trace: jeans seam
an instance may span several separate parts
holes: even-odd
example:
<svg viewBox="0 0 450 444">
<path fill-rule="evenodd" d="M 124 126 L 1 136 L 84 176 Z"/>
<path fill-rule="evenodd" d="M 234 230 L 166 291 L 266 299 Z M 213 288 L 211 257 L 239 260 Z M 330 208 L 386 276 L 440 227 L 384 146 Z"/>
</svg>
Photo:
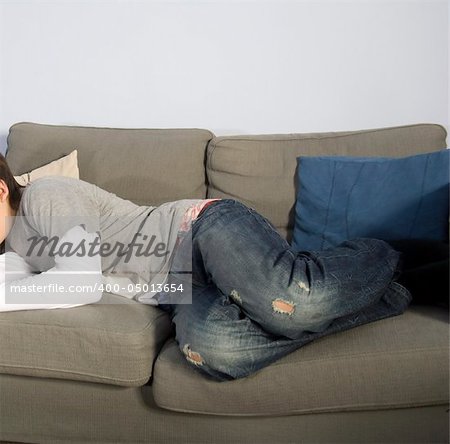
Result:
<svg viewBox="0 0 450 444">
<path fill-rule="evenodd" d="M 216 201 L 206 207 L 204 211 L 195 218 L 191 225 L 192 234 L 194 231 L 194 227 L 198 226 L 196 225 L 197 221 L 203 221 L 208 218 L 208 216 L 212 214 L 214 212 L 210 211 L 207 211 L 213 207 L 217 210 L 218 205 L 220 202 L 229 201 L 226 203 L 231 203 L 235 204 L 237 201 L 233 199 L 222 199 L 217 201 Z"/>
<path fill-rule="evenodd" d="M 272 235 L 277 235 L 281 236 L 277 230 L 271 225 L 270 225 L 265 217 L 259 213 L 254 209 L 250 207 L 245 206 L 246 210 L 252 215 L 254 219 L 258 221 L 260 220 L 264 223 L 264 227 L 266 231 L 267 231 Z"/>
</svg>

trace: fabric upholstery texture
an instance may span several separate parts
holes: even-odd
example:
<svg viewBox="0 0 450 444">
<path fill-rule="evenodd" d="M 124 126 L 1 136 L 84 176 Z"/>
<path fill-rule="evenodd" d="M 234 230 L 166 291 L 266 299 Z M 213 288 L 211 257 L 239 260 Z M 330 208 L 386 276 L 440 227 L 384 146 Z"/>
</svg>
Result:
<svg viewBox="0 0 450 444">
<path fill-rule="evenodd" d="M 306 345 L 247 378 L 226 382 L 218 382 L 207 379 L 188 364 L 174 341 L 166 343 L 155 364 L 153 386 L 155 401 L 160 407 L 181 412 L 229 415 L 285 415 L 289 414 L 407 407 L 446 403 L 448 399 L 449 347 L 448 315 L 439 308 L 427 306 L 410 308 L 402 315 L 389 318 L 325 337 Z"/>
<path fill-rule="evenodd" d="M 410 408 L 279 416 L 246 416 L 193 415 L 164 410 L 154 404 L 151 385 L 140 387 L 120 387 L 104 384 L 46 378 L 30 378 L 12 375 L 0 375 L 0 439 L 31 443 L 36 442 L 50 444 L 109 444 L 114 443 L 185 444 L 249 444 L 310 443 L 335 444 L 388 443 L 403 444 L 445 443 L 448 437 L 448 419 L 447 406 L 421 406 Z"/>
<path fill-rule="evenodd" d="M 412 307 L 404 314 L 321 339 L 306 346 L 245 380 L 222 383 L 208 380 L 189 367 L 170 338 L 152 373 L 151 367 L 161 345 L 171 334 L 168 318 L 157 308 L 127 303 L 120 305 L 98 304 L 66 310 L 0 314 L 0 439 L 23 442 L 72 443 L 150 442 L 155 443 L 292 443 L 296 442 L 335 443 L 404 443 L 445 442 L 448 438 L 448 321 L 446 311 L 431 307 Z M 441 149 L 445 144 L 446 130 L 438 125 L 420 125 L 353 132 L 337 133 L 218 137 L 209 143 L 205 168 L 205 149 L 213 134 L 204 130 L 138 130 L 52 126 L 21 123 L 11 127 L 6 157 L 16 175 L 25 173 L 77 148 L 81 178 L 140 204 L 157 204 L 178 199 L 206 197 L 208 174 L 208 197 L 226 197 L 238 199 L 256 209 L 271 220 L 288 240 L 294 224 L 295 184 L 295 158 L 301 155 L 403 156 Z"/>
<path fill-rule="evenodd" d="M 77 156 L 77 150 L 73 150 L 71 153 L 35 169 L 15 177 L 15 179 L 20 185 L 25 186 L 30 182 L 41 177 L 48 176 L 53 176 L 53 175 L 69 177 L 79 179 L 79 172 Z"/>
<path fill-rule="evenodd" d="M 59 157 L 76 147 L 81 179 L 97 185 L 139 205 L 158 205 L 162 203 L 187 198 L 205 198 L 206 192 L 204 160 L 207 142 L 214 136 L 210 131 L 198 129 L 122 129 L 45 125 L 30 123 L 17 123 L 10 128 L 6 158 L 14 174 L 20 175 Z"/>
<path fill-rule="evenodd" d="M 146 383 L 151 375 L 153 362 L 163 343 L 171 332 L 171 325 L 167 314 L 156 308 L 134 302 L 120 296 L 104 293 L 100 303 L 66 309 L 25 311 L 0 313 L 0 336 L 2 343 L 0 350 L 0 373 L 87 381 L 126 386 L 138 386 Z"/>
<path fill-rule="evenodd" d="M 384 158 L 327 156 L 319 157 L 298 157 L 298 189 L 296 207 L 296 217 L 292 245 L 295 250 L 321 250 L 339 245 L 342 241 L 363 237 L 387 240 L 404 239 L 429 239 L 448 241 L 449 195 L 449 149 L 436 152 L 398 158 Z"/>
<path fill-rule="evenodd" d="M 301 156 L 322 156 L 329 155 L 352 156 L 375 156 L 400 157 L 439 150 L 446 146 L 446 130 L 439 125 L 420 124 L 407 126 L 348 132 L 298 134 L 241 136 L 226 136 L 214 138 L 209 145 L 207 152 L 208 157 L 206 167 L 209 182 L 208 189 L 208 198 L 230 198 L 237 199 L 255 209 L 270 220 L 284 237 L 291 241 L 295 218 L 296 180 L 296 157 Z"/>
</svg>

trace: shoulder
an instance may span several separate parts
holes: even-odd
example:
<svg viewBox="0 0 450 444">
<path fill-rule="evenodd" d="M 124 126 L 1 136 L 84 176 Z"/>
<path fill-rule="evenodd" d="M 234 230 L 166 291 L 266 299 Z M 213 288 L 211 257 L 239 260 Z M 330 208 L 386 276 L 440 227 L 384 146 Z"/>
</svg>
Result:
<svg viewBox="0 0 450 444">
<path fill-rule="evenodd" d="M 49 206 L 61 206 L 62 204 L 75 206 L 82 201 L 88 202 L 88 198 L 95 194 L 95 190 L 96 186 L 82 180 L 68 177 L 58 176 L 47 176 L 36 179 L 27 185 L 22 191 L 21 204 L 20 206 L 24 213 L 35 210 L 43 210 Z"/>
<path fill-rule="evenodd" d="M 20 218 L 15 222 L 14 227 L 19 221 L 21 227 L 29 228 L 39 233 L 50 237 L 55 235 L 61 236 L 70 228 L 81 223 L 85 224 L 92 231 L 97 231 L 100 211 L 96 198 L 95 185 L 76 179 L 58 176 L 46 176 L 33 181 L 23 190 L 20 204 L 17 214 Z"/>
<path fill-rule="evenodd" d="M 96 188 L 96 186 L 87 182 L 75 178 L 60 176 L 46 176 L 34 180 L 28 184 L 22 191 L 22 197 L 26 197 L 40 195 L 48 195 L 50 194 L 54 196 L 61 195 L 61 193 L 73 193 L 80 189 L 85 189 L 89 190 L 92 188 Z"/>
<path fill-rule="evenodd" d="M 94 185 L 76 178 L 61 176 L 46 176 L 34 180 L 28 184 L 24 187 L 24 192 L 33 192 L 36 190 L 40 190 L 64 188 L 69 188 L 83 186 L 94 186 Z"/>
</svg>

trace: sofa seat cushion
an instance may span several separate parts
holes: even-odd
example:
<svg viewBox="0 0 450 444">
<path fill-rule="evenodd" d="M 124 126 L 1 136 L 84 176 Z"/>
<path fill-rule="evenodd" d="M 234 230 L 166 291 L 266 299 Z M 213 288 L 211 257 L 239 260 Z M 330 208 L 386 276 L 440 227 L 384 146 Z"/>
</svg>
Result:
<svg viewBox="0 0 450 444">
<path fill-rule="evenodd" d="M 20 311 L 4 313 L 0 313 L 0 373 L 88 381 L 124 386 L 139 386 L 145 384 L 150 378 L 154 361 L 158 352 L 171 333 L 171 323 L 166 313 L 157 308 L 139 303 L 110 293 L 104 293 L 100 303 L 65 309 Z"/>
<path fill-rule="evenodd" d="M 411 306 L 404 314 L 374 322 L 321 338 L 302 347 L 249 377 L 225 382 L 219 382 L 206 378 L 186 362 L 176 343 L 172 339 L 166 344 L 157 359 L 154 370 L 153 391 L 156 403 L 163 408 L 176 411 L 206 414 L 235 415 L 286 415 L 298 413 L 368 410 L 447 404 L 449 395 L 448 378 L 449 342 L 448 313 L 440 308 L 428 306 Z"/>
</svg>

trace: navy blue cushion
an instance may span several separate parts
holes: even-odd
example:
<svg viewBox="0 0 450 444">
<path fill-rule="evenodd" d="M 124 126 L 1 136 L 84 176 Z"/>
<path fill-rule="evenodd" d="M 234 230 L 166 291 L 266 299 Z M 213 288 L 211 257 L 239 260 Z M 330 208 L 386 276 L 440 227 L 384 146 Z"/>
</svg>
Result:
<svg viewBox="0 0 450 444">
<path fill-rule="evenodd" d="M 361 237 L 368 237 L 386 240 L 401 239 L 434 239 L 448 241 L 449 201 L 449 149 L 436 152 L 400 158 L 324 156 L 316 157 L 297 157 L 298 167 L 297 171 L 298 185 L 295 222 L 292 246 L 294 250 L 320 250 L 333 247 L 346 240 Z"/>
</svg>

